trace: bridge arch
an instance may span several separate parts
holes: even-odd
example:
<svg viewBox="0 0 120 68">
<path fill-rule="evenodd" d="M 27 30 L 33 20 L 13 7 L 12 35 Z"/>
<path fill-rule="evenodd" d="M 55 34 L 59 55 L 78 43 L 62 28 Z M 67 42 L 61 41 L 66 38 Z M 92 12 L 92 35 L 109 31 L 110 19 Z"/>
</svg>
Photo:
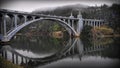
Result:
<svg viewBox="0 0 120 68">
<path fill-rule="evenodd" d="M 60 25 L 61 25 L 69 32 L 70 29 L 73 33 L 73 35 L 76 35 L 78 33 L 68 24 L 67 23 L 67 22 L 60 20 L 62 19 L 50 18 L 38 18 L 40 19 L 35 19 L 31 21 L 28 21 L 17 27 L 8 34 L 7 35 L 7 40 L 9 40 L 19 31 L 26 26 L 32 23 L 43 20 L 47 20 L 58 21 Z"/>
</svg>

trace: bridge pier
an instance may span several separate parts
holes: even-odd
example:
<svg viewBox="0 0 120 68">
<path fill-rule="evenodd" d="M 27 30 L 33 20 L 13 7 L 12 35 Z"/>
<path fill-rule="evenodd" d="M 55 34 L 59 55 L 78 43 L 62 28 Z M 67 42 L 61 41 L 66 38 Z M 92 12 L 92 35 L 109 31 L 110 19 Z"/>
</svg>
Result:
<svg viewBox="0 0 120 68">
<path fill-rule="evenodd" d="M 3 36 L 2 39 L 2 41 L 7 42 L 5 41 L 9 41 L 7 37 L 5 36 Z"/>
<path fill-rule="evenodd" d="M 70 36 L 72 36 L 72 33 L 70 29 L 69 31 L 68 31 Z M 71 25 L 71 23 L 69 19 L 68 20 L 68 25 L 72 26 Z"/>
<path fill-rule="evenodd" d="M 95 21 L 93 21 L 93 26 L 95 29 Z"/>
<path fill-rule="evenodd" d="M 24 19 L 24 24 L 27 20 L 27 16 L 25 15 L 23 15 Z"/>
<path fill-rule="evenodd" d="M 79 12 L 78 16 L 76 17 L 78 18 L 77 27 L 76 26 L 77 30 L 76 32 L 78 33 L 75 35 L 76 37 L 80 36 L 81 31 L 82 33 L 83 25 L 83 21 L 81 13 Z"/>
<path fill-rule="evenodd" d="M 4 29 L 3 32 L 4 30 L 4 35 L 8 35 L 5 33 L 7 33 L 6 26 L 6 16 L 5 18 L 6 14 L 5 15 L 4 13 L 3 18 Z"/>
<path fill-rule="evenodd" d="M 33 21 L 35 18 L 35 16 L 32 16 Z"/>
<path fill-rule="evenodd" d="M 72 25 L 71 25 L 73 29 L 75 29 L 74 24 L 74 20 L 71 21 Z"/>
<path fill-rule="evenodd" d="M 17 28 L 17 16 L 18 15 L 14 14 L 14 20 L 15 28 Z"/>
</svg>

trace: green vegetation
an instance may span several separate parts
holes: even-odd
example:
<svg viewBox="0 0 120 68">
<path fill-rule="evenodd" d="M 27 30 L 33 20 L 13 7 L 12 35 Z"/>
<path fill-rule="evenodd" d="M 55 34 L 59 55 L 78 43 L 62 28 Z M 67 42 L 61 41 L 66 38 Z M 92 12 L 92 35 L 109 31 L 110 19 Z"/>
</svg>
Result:
<svg viewBox="0 0 120 68">
<path fill-rule="evenodd" d="M 105 21 L 106 25 L 112 28 L 114 33 L 116 34 L 120 34 L 120 25 L 119 27 L 120 23 L 119 24 L 120 20 L 120 4 L 114 4 L 111 6 L 109 6 L 105 4 L 104 5 L 98 6 L 85 7 L 81 7 L 77 5 L 76 7 L 75 5 L 71 6 L 59 7 L 53 10 L 49 11 L 35 11 L 32 13 L 36 13 L 40 14 L 38 13 L 48 14 L 60 16 L 65 16 L 69 17 L 71 13 L 72 12 L 75 17 L 76 17 L 78 13 L 78 9 L 82 10 L 81 11 L 82 16 L 83 18 L 92 19 L 103 19 Z"/>
<path fill-rule="evenodd" d="M 80 36 L 84 45 L 87 46 L 91 46 L 92 44 L 92 40 L 93 36 L 92 31 L 92 27 L 87 25 L 86 24 L 83 28 L 83 29 Z"/>
<path fill-rule="evenodd" d="M 0 56 L 0 68 L 24 68 L 20 66 L 14 64 L 9 61 L 6 60 Z"/>
<path fill-rule="evenodd" d="M 58 31 L 62 29 L 61 28 L 59 24 L 55 23 L 54 25 L 50 27 L 50 30 L 54 31 Z"/>
<path fill-rule="evenodd" d="M 35 35 L 42 35 L 40 34 L 45 35 L 49 35 L 49 33 L 56 31 L 63 31 L 64 29 L 57 21 L 46 20 L 40 21 L 34 23 L 27 26 L 18 32 L 24 34 L 29 33 Z"/>
<path fill-rule="evenodd" d="M 101 33 L 103 35 L 109 35 L 113 33 L 113 30 L 111 28 L 105 27 L 97 28 L 99 27 L 93 28 L 90 26 L 86 26 L 88 25 L 84 26 L 83 31 L 82 31 L 80 36 L 82 41 L 86 48 L 87 47 L 94 45 L 99 45 L 97 44 L 103 45 L 107 45 L 112 43 L 113 41 L 113 39 L 104 37 L 102 38 L 100 34 L 98 33 Z"/>
<path fill-rule="evenodd" d="M 92 37 L 92 30 L 91 32 L 92 27 L 87 25 L 86 24 L 83 28 L 83 29 L 81 33 L 81 37 L 85 38 L 89 38 Z"/>
</svg>

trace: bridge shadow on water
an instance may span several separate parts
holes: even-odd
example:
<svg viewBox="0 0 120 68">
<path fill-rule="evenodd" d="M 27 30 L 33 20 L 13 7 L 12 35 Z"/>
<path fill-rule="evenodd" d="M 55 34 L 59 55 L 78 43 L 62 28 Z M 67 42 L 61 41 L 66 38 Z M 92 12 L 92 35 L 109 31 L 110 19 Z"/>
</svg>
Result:
<svg viewBox="0 0 120 68">
<path fill-rule="evenodd" d="M 88 44 L 88 46 L 83 44 L 83 42 L 78 38 L 69 38 L 69 39 L 66 44 L 65 46 L 64 46 L 53 54 L 52 54 L 48 56 L 42 57 L 38 58 L 40 57 L 34 58 L 35 57 L 26 56 L 16 51 L 16 49 L 15 49 L 10 45 L 8 45 L 2 46 L 0 50 L 1 56 L 8 60 L 10 60 L 12 63 L 24 66 L 26 68 L 26 67 L 28 68 L 32 68 L 37 67 L 37 68 L 41 67 L 40 68 L 45 66 L 49 64 L 55 63 L 56 61 L 56 63 L 67 58 L 68 58 L 72 57 L 70 58 L 77 56 L 81 63 L 83 62 L 81 61 L 87 57 L 94 56 L 99 56 L 105 58 L 119 59 L 117 60 L 118 61 L 113 64 L 112 63 L 113 62 L 111 62 L 110 66 L 107 67 L 111 67 L 111 66 L 111 63 L 112 65 L 112 67 L 113 67 L 117 65 L 120 60 L 119 56 L 118 55 L 118 51 L 119 49 L 116 44 L 116 46 L 112 46 L 114 45 L 110 43 L 114 41 L 112 40 L 111 39 L 108 43 L 108 44 L 103 40 L 101 40 L 105 42 L 103 43 L 99 43 L 98 39 L 97 41 L 93 41 L 93 43 L 90 47 Z M 96 67 L 96 65 L 92 64 L 94 65 L 89 65 L 93 63 L 92 62 L 87 65 L 86 64 L 76 65 L 75 67 L 87 67 L 91 66 L 92 67 Z M 104 65 L 102 66 L 99 65 L 97 66 L 104 67 Z M 68 66 L 67 66 L 67 67 L 71 68 Z M 74 64 L 72 65 L 74 66 Z M 115 52 L 112 52 L 113 51 Z"/>
</svg>

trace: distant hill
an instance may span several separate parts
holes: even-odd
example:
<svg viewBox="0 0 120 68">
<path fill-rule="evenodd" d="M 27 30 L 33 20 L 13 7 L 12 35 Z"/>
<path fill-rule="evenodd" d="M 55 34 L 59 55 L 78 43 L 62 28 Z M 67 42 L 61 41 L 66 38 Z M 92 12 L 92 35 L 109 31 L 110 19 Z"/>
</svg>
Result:
<svg viewBox="0 0 120 68">
<path fill-rule="evenodd" d="M 88 9 L 88 6 L 79 4 L 74 4 L 76 5 L 71 5 L 63 6 L 55 8 L 48 8 L 41 10 L 43 9 L 37 9 L 31 13 L 36 13 L 41 14 L 39 13 L 48 14 L 60 16 L 70 16 L 71 12 L 72 12 L 75 17 L 77 15 L 79 10 L 82 11 L 84 11 L 87 7 Z"/>
</svg>

